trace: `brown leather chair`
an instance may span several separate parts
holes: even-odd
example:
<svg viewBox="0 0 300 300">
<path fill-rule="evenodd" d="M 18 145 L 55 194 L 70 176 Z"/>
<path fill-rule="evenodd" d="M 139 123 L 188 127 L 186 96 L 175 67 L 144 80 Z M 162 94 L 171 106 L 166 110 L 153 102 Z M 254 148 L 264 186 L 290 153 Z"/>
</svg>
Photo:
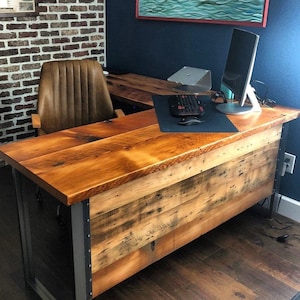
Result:
<svg viewBox="0 0 300 300">
<path fill-rule="evenodd" d="M 40 135 L 78 126 L 114 118 L 124 114 L 119 110 L 114 110 L 101 65 L 97 61 L 89 60 L 67 60 L 63 61 L 52 61 L 44 63 L 41 71 L 38 98 L 37 114 L 32 114 L 32 119 L 33 127 L 37 129 L 37 134 Z"/>
<path fill-rule="evenodd" d="M 37 113 L 32 115 L 32 125 L 37 131 L 37 135 L 42 135 L 65 129 L 96 122 L 106 120 L 124 115 L 121 109 L 114 110 L 101 65 L 97 62 L 92 60 L 66 60 L 64 61 L 52 61 L 44 63 L 41 70 L 39 89 L 38 94 Z M 57 205 L 56 217 L 60 223 L 65 223 L 61 211 L 61 204 Z M 37 186 L 36 195 L 37 201 L 43 203 L 43 197 L 40 189 Z"/>
</svg>

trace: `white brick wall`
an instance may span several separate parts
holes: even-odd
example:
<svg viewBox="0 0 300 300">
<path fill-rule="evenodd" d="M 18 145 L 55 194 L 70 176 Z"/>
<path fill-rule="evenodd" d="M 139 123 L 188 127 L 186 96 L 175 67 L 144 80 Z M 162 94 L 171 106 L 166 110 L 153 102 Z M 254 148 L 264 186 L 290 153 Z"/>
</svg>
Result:
<svg viewBox="0 0 300 300">
<path fill-rule="evenodd" d="M 105 0 L 39 0 L 38 9 L 39 15 L 29 17 L 1 17 L 0 28 L 0 143 L 5 143 L 33 136 L 30 114 L 36 109 L 37 92 L 41 65 L 46 61 L 53 60 L 78 58 L 76 59 L 92 58 L 105 65 Z"/>
</svg>

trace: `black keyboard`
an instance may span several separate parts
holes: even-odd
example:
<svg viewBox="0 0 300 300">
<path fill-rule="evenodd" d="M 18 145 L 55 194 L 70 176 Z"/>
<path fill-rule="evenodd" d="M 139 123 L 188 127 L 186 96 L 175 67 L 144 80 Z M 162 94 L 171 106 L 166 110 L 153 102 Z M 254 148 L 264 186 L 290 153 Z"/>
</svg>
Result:
<svg viewBox="0 0 300 300">
<path fill-rule="evenodd" d="M 169 105 L 170 111 L 172 115 L 177 117 L 194 116 L 200 117 L 203 116 L 204 112 L 203 105 L 202 107 L 200 97 L 192 94 L 186 95 L 182 95 L 176 94 L 178 95 L 173 95 L 169 97 Z"/>
</svg>

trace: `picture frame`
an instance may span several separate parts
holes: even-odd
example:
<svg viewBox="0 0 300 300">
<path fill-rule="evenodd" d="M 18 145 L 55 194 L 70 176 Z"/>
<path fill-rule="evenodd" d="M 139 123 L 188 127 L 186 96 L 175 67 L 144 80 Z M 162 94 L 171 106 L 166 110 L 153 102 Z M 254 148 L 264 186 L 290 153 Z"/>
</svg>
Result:
<svg viewBox="0 0 300 300">
<path fill-rule="evenodd" d="M 36 0 L 0 0 L 0 17 L 22 16 L 26 16 L 30 15 L 30 16 L 38 14 L 37 13 L 37 4 Z"/>
<path fill-rule="evenodd" d="M 193 22 L 219 24 L 225 24 L 245 26 L 249 26 L 266 27 L 268 10 L 269 4 L 269 0 L 225 0 L 188 0 L 136 0 L 136 18 L 140 19 L 182 22 Z"/>
</svg>

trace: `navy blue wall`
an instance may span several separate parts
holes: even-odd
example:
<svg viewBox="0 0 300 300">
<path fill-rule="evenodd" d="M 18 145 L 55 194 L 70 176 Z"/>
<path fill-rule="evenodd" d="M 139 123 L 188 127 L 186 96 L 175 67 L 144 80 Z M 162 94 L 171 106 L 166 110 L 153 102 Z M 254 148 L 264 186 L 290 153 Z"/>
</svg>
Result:
<svg viewBox="0 0 300 300">
<path fill-rule="evenodd" d="M 213 88 L 219 90 L 220 80 L 222 75 L 233 26 L 223 25 L 137 20 L 135 16 L 135 0 L 115 0 L 107 2 L 107 67 L 165 79 L 185 65 L 212 70 Z M 273 99 L 282 105 L 300 108 L 300 94 L 298 90 L 300 82 L 300 56 L 299 52 L 300 46 L 300 0 L 270 0 L 267 28 L 248 27 L 244 28 L 257 33 L 261 36 L 254 69 L 253 78 L 265 82 L 269 88 L 269 98 Z M 287 174 L 282 180 L 281 193 L 300 201 L 300 190 L 299 186 L 300 178 L 300 120 L 291 122 L 288 140 L 287 151 L 298 156 L 294 175 Z"/>
</svg>

